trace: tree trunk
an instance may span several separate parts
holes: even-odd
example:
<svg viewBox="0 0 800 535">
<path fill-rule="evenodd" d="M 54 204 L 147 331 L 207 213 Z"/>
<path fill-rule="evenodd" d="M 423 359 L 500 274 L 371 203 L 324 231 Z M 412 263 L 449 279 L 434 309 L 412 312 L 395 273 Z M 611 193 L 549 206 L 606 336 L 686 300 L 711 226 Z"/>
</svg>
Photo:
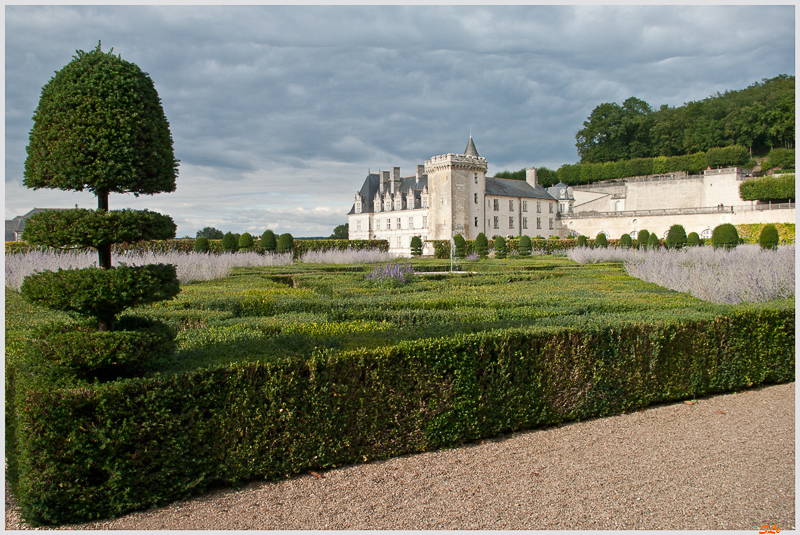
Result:
<svg viewBox="0 0 800 535">
<path fill-rule="evenodd" d="M 99 267 L 103 269 L 111 269 L 111 252 L 112 244 L 101 244 L 97 246 Z M 98 211 L 103 211 L 107 212 L 109 204 L 108 199 L 109 193 L 106 191 L 97 191 L 98 203 Z"/>
</svg>

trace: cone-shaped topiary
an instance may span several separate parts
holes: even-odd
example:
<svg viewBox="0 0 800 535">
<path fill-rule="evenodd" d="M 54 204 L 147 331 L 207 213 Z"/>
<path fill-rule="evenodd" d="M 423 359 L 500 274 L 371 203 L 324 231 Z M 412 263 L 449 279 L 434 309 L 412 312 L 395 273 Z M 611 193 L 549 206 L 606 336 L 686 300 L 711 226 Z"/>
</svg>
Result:
<svg viewBox="0 0 800 535">
<path fill-rule="evenodd" d="M 260 244 L 262 249 L 267 252 L 275 252 L 277 249 L 277 238 L 272 230 L 266 230 L 262 235 L 260 240 Z"/>
<path fill-rule="evenodd" d="M 760 246 L 764 249 L 776 249 L 779 243 L 779 234 L 777 229 L 773 224 L 768 224 L 763 227 L 760 234 L 759 241 Z"/>
<path fill-rule="evenodd" d="M 479 233 L 474 242 L 474 251 L 478 254 L 480 258 L 484 258 L 489 255 L 489 250 L 488 239 L 484 233 Z"/>
<path fill-rule="evenodd" d="M 605 233 L 600 232 L 597 236 L 595 240 L 595 246 L 604 247 L 608 247 L 608 242 Z"/>
<path fill-rule="evenodd" d="M 73 191 L 89 190 L 97 196 L 98 210 L 77 209 L 36 214 L 27 221 L 24 239 L 31 243 L 65 249 L 96 248 L 99 268 L 39 273 L 24 282 L 21 295 L 39 304 L 60 310 L 67 310 L 97 318 L 99 331 L 113 331 L 116 314 L 135 304 L 173 298 L 180 290 L 174 267 L 167 265 L 111 268 L 111 248 L 114 243 L 174 238 L 176 226 L 170 217 L 147 211 L 122 210 L 109 212 L 109 193 L 144 195 L 175 191 L 178 162 L 174 156 L 169 126 L 152 81 L 139 67 L 112 54 L 102 52 L 99 45 L 89 53 L 81 51 L 43 87 L 30 134 L 23 184 L 33 189 L 46 188 Z"/>
<path fill-rule="evenodd" d="M 200 237 L 195 240 L 194 247 L 194 252 L 206 253 L 210 251 L 210 244 L 208 238 L 204 237 Z"/>
<path fill-rule="evenodd" d="M 619 244 L 621 248 L 630 248 L 632 245 L 632 239 L 630 235 L 626 233 L 621 236 Z"/>
<path fill-rule="evenodd" d="M 495 258 L 503 259 L 506 258 L 507 253 L 506 248 L 506 240 L 502 236 L 498 236 L 494 239 L 493 248 L 495 254 Z"/>
<path fill-rule="evenodd" d="M 687 245 L 690 246 L 697 246 L 702 243 L 701 242 L 698 233 L 694 232 L 690 232 L 687 236 Z"/>
<path fill-rule="evenodd" d="M 678 224 L 670 226 L 665 242 L 666 248 L 683 248 L 687 242 L 687 236 L 684 227 Z"/>
<path fill-rule="evenodd" d="M 652 249 L 656 249 L 661 247 L 661 243 L 657 235 L 655 234 L 650 234 L 648 239 L 647 246 L 648 248 Z"/>
<path fill-rule="evenodd" d="M 520 256 L 526 257 L 531 255 L 532 249 L 532 244 L 529 236 L 525 235 L 522 235 L 519 240 L 518 249 Z"/>
<path fill-rule="evenodd" d="M 461 234 L 456 234 L 453 239 L 455 246 L 455 257 L 460 259 L 465 257 L 466 242 L 464 238 Z"/>
<path fill-rule="evenodd" d="M 412 256 L 422 256 L 422 251 L 423 245 L 422 240 L 420 236 L 413 236 L 410 243 L 410 247 Z"/>
<path fill-rule="evenodd" d="M 646 249 L 649 243 L 650 235 L 650 231 L 644 229 L 638 232 L 637 238 L 638 244 L 640 249 Z"/>
<path fill-rule="evenodd" d="M 239 249 L 250 250 L 254 245 L 254 241 L 250 233 L 245 232 L 240 236 L 238 241 Z"/>
<path fill-rule="evenodd" d="M 727 248 L 725 249 L 735 248 L 739 242 L 738 232 L 735 226 L 729 223 L 718 225 L 712 232 L 712 243 L 715 248 Z"/>
</svg>

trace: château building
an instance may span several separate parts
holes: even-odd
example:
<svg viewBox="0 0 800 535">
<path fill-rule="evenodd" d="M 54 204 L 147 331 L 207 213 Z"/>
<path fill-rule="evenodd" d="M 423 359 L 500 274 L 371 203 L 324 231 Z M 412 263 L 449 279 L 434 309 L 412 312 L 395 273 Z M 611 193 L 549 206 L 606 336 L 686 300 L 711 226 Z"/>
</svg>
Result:
<svg viewBox="0 0 800 535">
<path fill-rule="evenodd" d="M 401 178 L 400 167 L 394 167 L 389 171 L 368 174 L 361 188 L 355 195 L 354 203 L 348 215 L 349 239 L 384 239 L 389 242 L 390 252 L 403 256 L 410 255 L 411 238 L 420 236 L 424 244 L 423 254 L 433 254 L 432 240 L 449 240 L 458 233 L 470 241 L 482 233 L 491 238 L 495 236 L 514 237 L 522 235 L 547 237 L 559 234 L 557 219 L 560 201 L 538 183 L 535 168 L 528 169 L 526 181 L 487 177 L 487 160 L 479 155 L 471 135 L 463 154 L 447 154 L 435 156 L 416 167 L 416 174 Z"/>
</svg>

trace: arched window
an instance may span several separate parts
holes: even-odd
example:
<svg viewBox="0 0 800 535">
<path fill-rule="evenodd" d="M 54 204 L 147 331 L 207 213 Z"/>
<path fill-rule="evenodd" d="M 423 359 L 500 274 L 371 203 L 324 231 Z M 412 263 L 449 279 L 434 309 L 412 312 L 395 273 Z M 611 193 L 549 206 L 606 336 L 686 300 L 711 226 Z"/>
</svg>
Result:
<svg viewBox="0 0 800 535">
<path fill-rule="evenodd" d="M 713 231 L 710 227 L 708 227 L 700 233 L 700 237 L 703 239 L 709 239 L 712 237 Z"/>
<path fill-rule="evenodd" d="M 634 230 L 628 233 L 632 239 L 637 239 L 638 235 L 638 230 Z"/>
</svg>

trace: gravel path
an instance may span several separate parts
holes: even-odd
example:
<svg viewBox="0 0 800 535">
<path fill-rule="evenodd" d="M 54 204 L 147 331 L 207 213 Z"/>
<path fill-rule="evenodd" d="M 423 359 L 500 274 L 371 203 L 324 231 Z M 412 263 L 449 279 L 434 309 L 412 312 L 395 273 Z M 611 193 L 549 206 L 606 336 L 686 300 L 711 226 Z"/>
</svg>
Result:
<svg viewBox="0 0 800 535">
<path fill-rule="evenodd" d="M 794 383 L 662 406 L 632 413 L 531 431 L 448 450 L 420 454 L 316 473 L 308 473 L 280 482 L 255 482 L 239 490 L 221 489 L 158 509 L 129 514 L 116 520 L 71 526 L 62 529 L 287 529 L 582 529 L 759 530 L 763 524 L 777 525 L 782 531 L 795 528 L 795 422 Z M 5 529 L 31 529 L 22 524 L 7 491 Z"/>
</svg>

